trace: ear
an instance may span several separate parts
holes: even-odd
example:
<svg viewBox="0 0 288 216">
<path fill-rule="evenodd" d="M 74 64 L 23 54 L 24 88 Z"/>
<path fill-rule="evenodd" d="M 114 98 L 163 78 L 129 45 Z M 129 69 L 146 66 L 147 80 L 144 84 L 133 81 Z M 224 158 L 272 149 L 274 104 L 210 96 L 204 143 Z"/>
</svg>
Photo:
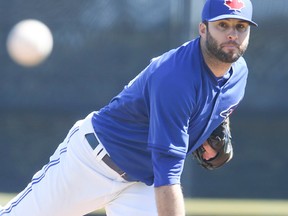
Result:
<svg viewBox="0 0 288 216">
<path fill-rule="evenodd" d="M 202 38 L 206 33 L 207 27 L 204 23 L 200 23 L 199 26 L 199 34 Z"/>
</svg>

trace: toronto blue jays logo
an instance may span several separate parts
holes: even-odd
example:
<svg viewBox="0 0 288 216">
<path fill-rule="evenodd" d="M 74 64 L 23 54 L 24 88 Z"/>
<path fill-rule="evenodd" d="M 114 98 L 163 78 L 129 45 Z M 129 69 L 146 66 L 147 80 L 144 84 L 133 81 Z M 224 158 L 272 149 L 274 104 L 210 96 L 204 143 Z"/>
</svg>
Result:
<svg viewBox="0 0 288 216">
<path fill-rule="evenodd" d="M 241 0 L 225 0 L 224 6 L 225 4 L 229 9 L 230 10 L 234 10 L 241 11 L 241 8 L 242 10 L 245 6 L 245 3 Z"/>
<path fill-rule="evenodd" d="M 236 108 L 238 106 L 239 102 L 235 104 L 230 106 L 229 108 L 225 110 L 220 113 L 220 116 L 226 119 L 227 118 L 229 117 Z"/>
</svg>

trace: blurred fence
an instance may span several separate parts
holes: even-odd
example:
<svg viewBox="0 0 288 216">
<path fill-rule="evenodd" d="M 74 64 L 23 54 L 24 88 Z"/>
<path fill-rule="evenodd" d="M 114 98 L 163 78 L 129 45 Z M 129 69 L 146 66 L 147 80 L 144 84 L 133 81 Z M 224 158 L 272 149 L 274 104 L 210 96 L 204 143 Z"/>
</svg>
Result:
<svg viewBox="0 0 288 216">
<path fill-rule="evenodd" d="M 29 181 L 33 173 L 44 165 L 58 144 L 64 137 L 74 122 L 80 118 L 106 104 L 123 86 L 146 66 L 150 59 L 197 36 L 197 29 L 203 4 L 203 0 L 154 0 L 90 0 L 82 1 L 70 0 L 46 1 L 28 0 L 24 1 L 13 0 L 0 2 L 0 119 L 0 165 L 0 191 L 13 192 L 21 190 Z M 254 17 L 260 28 L 252 28 L 250 46 L 245 56 L 250 69 L 250 75 L 245 99 L 239 108 L 232 117 L 232 128 L 235 152 L 234 160 L 224 168 L 211 173 L 199 168 L 192 159 L 187 161 L 183 181 L 185 196 L 189 197 L 288 198 L 287 189 L 288 176 L 285 172 L 287 166 L 286 153 L 287 146 L 285 142 L 288 118 L 287 110 L 288 74 L 285 65 L 288 58 L 286 38 L 288 33 L 286 26 L 288 21 L 288 0 L 253 0 L 255 10 Z M 54 35 L 54 48 L 50 57 L 42 64 L 34 68 L 24 68 L 14 63 L 7 54 L 5 44 L 8 33 L 14 24 L 21 20 L 30 18 L 38 19 L 48 25 Z"/>
</svg>

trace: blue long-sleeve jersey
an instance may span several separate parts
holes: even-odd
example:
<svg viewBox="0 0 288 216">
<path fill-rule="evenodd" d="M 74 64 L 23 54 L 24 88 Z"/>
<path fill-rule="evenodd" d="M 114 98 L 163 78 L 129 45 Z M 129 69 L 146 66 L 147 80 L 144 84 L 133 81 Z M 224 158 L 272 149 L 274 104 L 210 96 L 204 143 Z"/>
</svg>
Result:
<svg viewBox="0 0 288 216">
<path fill-rule="evenodd" d="M 96 133 L 114 162 L 137 181 L 141 181 L 149 185 L 159 186 L 173 184 L 179 184 L 185 158 L 203 143 L 220 123 L 232 113 L 242 99 L 244 95 L 248 71 L 245 61 L 242 57 L 234 63 L 225 76 L 227 81 L 223 83 L 213 74 L 205 63 L 200 48 L 200 38 L 197 38 L 152 60 L 148 66 L 137 76 L 106 106 L 94 113 L 92 121 Z"/>
</svg>

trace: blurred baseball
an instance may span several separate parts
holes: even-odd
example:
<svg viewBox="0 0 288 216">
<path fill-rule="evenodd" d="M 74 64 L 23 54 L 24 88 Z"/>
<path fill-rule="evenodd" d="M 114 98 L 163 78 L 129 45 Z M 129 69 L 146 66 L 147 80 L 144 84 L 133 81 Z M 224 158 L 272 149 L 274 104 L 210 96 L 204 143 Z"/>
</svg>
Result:
<svg viewBox="0 0 288 216">
<path fill-rule="evenodd" d="M 48 27 L 43 23 L 37 20 L 30 19 L 24 20 L 20 22 L 13 27 L 8 35 L 7 42 L 7 49 L 9 54 L 14 61 L 19 64 L 23 66 L 30 67 L 35 66 L 39 64 L 45 60 L 50 54 L 52 50 L 53 46 L 53 37 Z"/>
</svg>

